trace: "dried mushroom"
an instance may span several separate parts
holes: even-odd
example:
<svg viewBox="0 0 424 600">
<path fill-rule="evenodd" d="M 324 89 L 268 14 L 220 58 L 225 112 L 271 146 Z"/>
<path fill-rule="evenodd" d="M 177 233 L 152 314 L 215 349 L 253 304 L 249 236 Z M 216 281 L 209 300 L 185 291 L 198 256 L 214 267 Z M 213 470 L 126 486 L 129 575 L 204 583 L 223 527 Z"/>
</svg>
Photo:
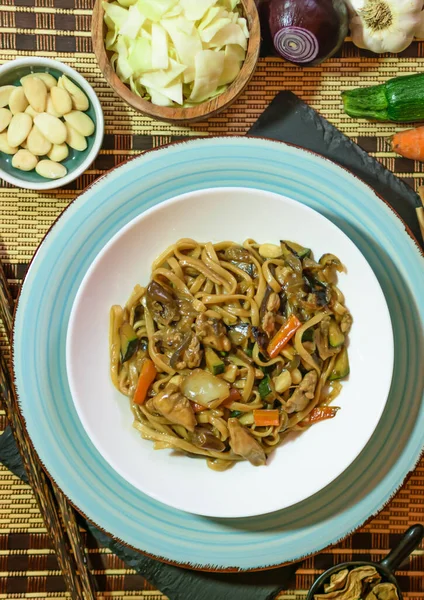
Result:
<svg viewBox="0 0 424 600">
<path fill-rule="evenodd" d="M 314 594 L 314 600 L 399 600 L 396 586 L 391 583 L 381 583 L 381 577 L 375 567 L 364 565 L 351 570 L 344 569 L 332 575 L 329 583 L 324 585 L 325 594 Z"/>
<path fill-rule="evenodd" d="M 333 590 L 323 594 L 314 594 L 314 600 L 359 600 L 363 598 L 364 589 L 374 582 L 377 583 L 382 579 L 375 568 L 375 567 L 365 565 L 356 568 L 348 572 L 345 582 L 342 588 L 340 589 L 334 585 Z M 336 575 L 330 581 L 329 588 L 333 583 L 335 584 L 337 576 L 347 570 L 345 570 Z"/>
<path fill-rule="evenodd" d="M 399 600 L 397 589 L 395 585 L 391 583 L 380 583 L 375 585 L 366 597 L 365 600 Z"/>
<path fill-rule="evenodd" d="M 324 585 L 325 594 L 342 589 L 345 586 L 349 572 L 348 568 L 343 570 L 339 572 L 332 575 L 330 579 L 330 583 Z"/>
</svg>

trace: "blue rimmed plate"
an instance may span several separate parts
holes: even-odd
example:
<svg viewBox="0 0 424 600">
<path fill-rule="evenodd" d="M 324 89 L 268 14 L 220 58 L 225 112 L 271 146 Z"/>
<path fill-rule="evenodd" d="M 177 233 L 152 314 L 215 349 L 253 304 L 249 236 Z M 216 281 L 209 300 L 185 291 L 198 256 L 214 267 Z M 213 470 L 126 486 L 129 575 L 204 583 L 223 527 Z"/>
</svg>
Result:
<svg viewBox="0 0 424 600">
<path fill-rule="evenodd" d="M 422 367 L 424 307 L 417 302 L 424 297 L 423 258 L 399 219 L 365 184 L 334 164 L 308 152 L 281 143 L 247 138 L 216 138 L 185 142 L 160 149 L 138 158 L 107 174 L 70 205 L 48 234 L 34 258 L 22 288 L 15 321 L 14 346 L 14 365 L 21 410 L 31 439 L 46 469 L 74 504 L 97 525 L 128 544 L 158 558 L 191 567 L 228 570 L 266 568 L 299 559 L 341 539 L 378 511 L 390 498 L 419 459 L 423 444 L 424 412 L 422 401 L 424 374 Z M 66 376 L 65 353 L 66 333 L 71 307 L 84 274 L 102 247 L 123 225 L 148 208 L 168 198 L 194 190 L 227 186 L 253 187 L 283 194 L 316 209 L 336 224 L 355 242 L 374 270 L 385 294 L 392 320 L 395 345 L 394 377 L 387 405 L 374 435 L 356 461 L 335 481 L 313 497 L 280 512 L 247 519 L 212 519 L 183 513 L 154 501 L 128 484 L 102 459 L 85 433 L 74 408 Z M 379 348 L 375 347 L 375 362 L 369 366 L 379 375 Z"/>
</svg>

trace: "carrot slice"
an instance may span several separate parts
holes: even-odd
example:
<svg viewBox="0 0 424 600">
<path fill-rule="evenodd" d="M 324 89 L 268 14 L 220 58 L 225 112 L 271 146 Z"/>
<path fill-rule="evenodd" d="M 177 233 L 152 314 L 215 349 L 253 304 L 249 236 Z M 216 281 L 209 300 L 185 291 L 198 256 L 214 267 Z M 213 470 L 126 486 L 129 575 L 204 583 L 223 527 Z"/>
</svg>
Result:
<svg viewBox="0 0 424 600">
<path fill-rule="evenodd" d="M 403 131 L 397 133 L 391 137 L 391 144 L 392 150 L 401 156 L 415 160 L 424 161 L 424 126 Z"/>
<path fill-rule="evenodd" d="M 280 421 L 279 420 L 279 412 L 277 409 L 267 410 L 263 409 L 253 410 L 254 421 L 256 426 L 278 426 Z"/>
<path fill-rule="evenodd" d="M 334 418 L 340 407 L 324 406 L 318 406 L 313 409 L 306 418 L 303 422 L 306 423 L 315 423 L 324 420 Z"/>
<path fill-rule="evenodd" d="M 272 339 L 267 347 L 267 351 L 270 358 L 275 358 L 281 351 L 294 335 L 301 325 L 301 323 L 297 317 L 292 314 L 286 322 Z"/>
<path fill-rule="evenodd" d="M 203 411 L 208 410 L 207 407 L 206 407 L 194 402 L 190 402 L 193 410 L 196 414 Z"/>
<path fill-rule="evenodd" d="M 148 390 L 150 386 L 153 382 L 157 374 L 157 371 L 153 362 L 151 359 L 146 359 L 142 366 L 136 389 L 133 400 L 134 403 L 139 405 L 143 404 L 146 398 Z"/>
</svg>

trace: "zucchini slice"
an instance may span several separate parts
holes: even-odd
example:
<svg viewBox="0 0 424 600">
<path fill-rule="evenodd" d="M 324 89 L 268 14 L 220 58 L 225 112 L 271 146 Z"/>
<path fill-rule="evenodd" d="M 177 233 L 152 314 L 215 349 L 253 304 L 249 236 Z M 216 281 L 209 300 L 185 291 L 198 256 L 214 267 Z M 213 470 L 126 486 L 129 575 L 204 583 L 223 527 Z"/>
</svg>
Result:
<svg viewBox="0 0 424 600">
<path fill-rule="evenodd" d="M 275 399 L 275 391 L 273 383 L 269 374 L 267 374 L 260 382 L 258 388 L 261 399 L 265 400 L 269 403 Z"/>
<path fill-rule="evenodd" d="M 132 326 L 128 322 L 124 322 L 121 326 L 119 332 L 120 336 L 121 358 L 122 363 L 123 363 L 130 359 L 134 354 L 138 348 L 139 340 Z"/>
<path fill-rule="evenodd" d="M 217 355 L 212 348 L 206 346 L 205 351 L 205 356 L 206 364 L 208 369 L 213 375 L 217 375 L 223 373 L 225 368 L 225 364 Z"/>
<path fill-rule="evenodd" d="M 347 348 L 344 345 L 339 354 L 337 355 L 333 370 L 330 375 L 329 380 L 333 381 L 344 378 L 349 374 L 350 370 Z"/>
<path fill-rule="evenodd" d="M 310 255 L 311 251 L 309 248 L 306 248 L 294 242 L 290 241 L 284 240 L 284 242 L 293 253 L 300 259 L 302 259 Z"/>
<path fill-rule="evenodd" d="M 329 342 L 331 347 L 335 348 L 343 345 L 345 341 L 345 336 L 341 331 L 336 321 L 332 319 L 329 325 Z"/>
</svg>

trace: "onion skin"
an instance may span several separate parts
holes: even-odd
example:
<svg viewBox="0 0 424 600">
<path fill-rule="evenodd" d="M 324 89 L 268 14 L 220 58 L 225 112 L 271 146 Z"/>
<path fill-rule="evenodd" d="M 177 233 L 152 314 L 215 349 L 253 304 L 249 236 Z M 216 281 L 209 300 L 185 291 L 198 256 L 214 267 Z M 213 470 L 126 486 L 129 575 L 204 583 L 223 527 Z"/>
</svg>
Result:
<svg viewBox="0 0 424 600">
<path fill-rule="evenodd" d="M 302 66 L 311 66 L 319 64 L 336 53 L 342 44 L 348 32 L 348 13 L 344 0 L 271 0 L 261 6 L 264 17 L 267 13 L 270 34 L 273 41 L 275 51 L 281 56 L 292 63 Z"/>
</svg>

